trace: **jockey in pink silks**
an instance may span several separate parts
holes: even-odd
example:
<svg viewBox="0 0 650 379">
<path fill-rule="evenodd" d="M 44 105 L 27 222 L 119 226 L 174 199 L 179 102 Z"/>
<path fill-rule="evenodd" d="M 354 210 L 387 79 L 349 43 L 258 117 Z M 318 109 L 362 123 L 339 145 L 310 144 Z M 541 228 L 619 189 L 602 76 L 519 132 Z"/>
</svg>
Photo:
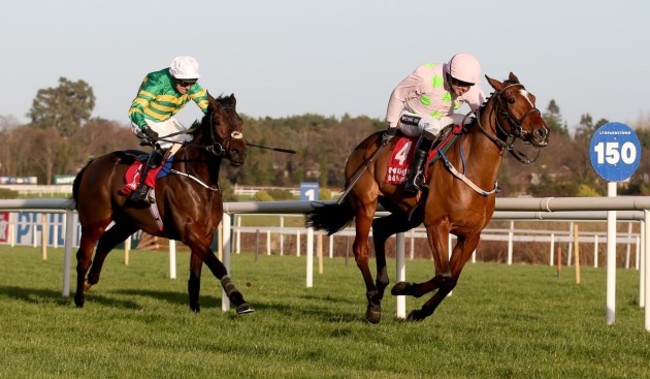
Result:
<svg viewBox="0 0 650 379">
<path fill-rule="evenodd" d="M 412 167 L 405 188 L 407 192 L 416 193 L 424 188 L 422 168 L 435 138 L 446 125 L 463 123 L 464 115 L 453 113 L 464 103 L 468 104 L 473 112 L 485 102 L 486 97 L 479 84 L 481 73 L 480 63 L 473 55 L 466 53 L 458 53 L 451 58 L 448 63 L 426 64 L 420 66 L 398 84 L 391 94 L 387 110 L 386 121 L 390 124 L 382 137 L 382 144 L 387 144 L 396 133 L 398 128 L 404 135 L 412 137 L 419 136 Z"/>
</svg>

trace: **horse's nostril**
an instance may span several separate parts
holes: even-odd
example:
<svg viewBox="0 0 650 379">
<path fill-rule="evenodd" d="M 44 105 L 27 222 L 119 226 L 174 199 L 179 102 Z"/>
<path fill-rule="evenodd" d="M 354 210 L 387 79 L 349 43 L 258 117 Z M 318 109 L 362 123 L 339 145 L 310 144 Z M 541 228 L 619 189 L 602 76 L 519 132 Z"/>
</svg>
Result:
<svg viewBox="0 0 650 379">
<path fill-rule="evenodd" d="M 543 128 L 538 128 L 533 131 L 533 135 L 535 138 L 539 138 L 544 139 L 548 134 L 547 130 Z"/>
</svg>

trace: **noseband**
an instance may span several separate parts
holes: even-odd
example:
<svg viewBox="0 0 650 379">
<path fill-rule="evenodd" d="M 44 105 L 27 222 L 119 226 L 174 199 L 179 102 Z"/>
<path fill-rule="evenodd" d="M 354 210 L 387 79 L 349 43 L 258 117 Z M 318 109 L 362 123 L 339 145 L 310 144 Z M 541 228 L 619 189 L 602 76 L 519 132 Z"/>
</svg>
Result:
<svg viewBox="0 0 650 379">
<path fill-rule="evenodd" d="M 224 143 L 218 142 L 215 134 L 214 127 L 214 120 L 211 114 L 209 121 L 209 129 L 210 143 L 204 147 L 207 151 L 216 156 L 222 156 L 230 159 L 230 152 L 224 147 Z M 243 134 L 237 131 L 233 131 L 230 135 L 230 139 L 243 139 Z"/>
<path fill-rule="evenodd" d="M 529 109 L 518 121 L 513 117 L 508 110 L 501 95 L 502 92 L 512 87 L 516 87 L 518 86 L 523 88 L 523 85 L 519 84 L 513 84 L 507 86 L 495 94 L 497 96 L 499 111 L 506 119 L 510 125 L 510 133 L 506 132 L 497 119 L 496 124 L 501 132 L 506 135 L 506 139 L 505 143 L 510 150 L 512 148 L 512 144 L 516 138 L 525 139 L 529 132 L 524 130 L 523 129 L 522 125 L 527 117 L 532 113 L 542 113 L 535 107 Z"/>
<path fill-rule="evenodd" d="M 495 135 L 488 133 L 480 123 L 480 117 L 477 113 L 476 121 L 479 126 L 480 131 L 498 146 L 502 149 L 507 149 L 516 159 L 525 164 L 533 163 L 538 157 L 541 152 L 536 148 L 537 153 L 533 159 L 529 158 L 526 154 L 519 150 L 515 149 L 514 142 L 518 138 L 524 141 L 530 133 L 523 129 L 522 125 L 530 114 L 537 112 L 542 113 L 535 107 L 530 108 L 520 119 L 516 119 L 509 111 L 501 95 L 507 89 L 515 87 L 523 87 L 522 84 L 517 83 L 511 84 L 498 91 L 493 95 L 497 100 L 496 110 L 497 114 L 501 114 L 509 125 L 509 133 L 501 124 L 498 117 L 495 117 L 496 128 Z M 498 134 L 505 135 L 504 139 L 500 138 Z"/>
</svg>

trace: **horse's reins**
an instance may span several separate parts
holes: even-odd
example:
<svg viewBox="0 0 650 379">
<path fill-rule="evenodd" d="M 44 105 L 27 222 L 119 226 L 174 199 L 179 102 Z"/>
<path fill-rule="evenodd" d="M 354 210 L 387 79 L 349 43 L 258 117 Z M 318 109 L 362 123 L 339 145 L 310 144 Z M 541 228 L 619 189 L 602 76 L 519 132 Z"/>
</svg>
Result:
<svg viewBox="0 0 650 379">
<path fill-rule="evenodd" d="M 217 142 L 214 130 L 214 121 L 212 117 L 209 117 L 209 128 L 210 144 L 206 145 L 200 145 L 189 142 L 183 144 L 186 146 L 190 146 L 202 148 L 216 156 L 227 156 L 227 151 L 221 143 Z M 174 141 L 168 138 L 171 137 L 183 134 L 191 134 L 202 126 L 202 124 L 196 124 L 187 129 L 171 133 L 159 138 L 160 141 L 173 143 L 177 141 Z M 243 133 L 235 131 L 231 133 L 231 138 L 236 139 L 243 138 Z"/>
<path fill-rule="evenodd" d="M 214 130 L 214 121 L 211 116 L 209 119 L 209 128 L 210 144 L 206 145 L 200 145 L 189 142 L 182 144 L 185 146 L 192 146 L 202 148 L 218 157 L 225 156 L 227 157 L 227 151 L 221 143 L 217 142 Z M 220 187 L 214 187 L 210 186 L 197 177 L 193 175 L 174 169 L 170 169 L 170 173 L 176 174 L 190 179 L 196 182 L 203 187 L 212 191 L 219 191 Z M 183 134 L 190 134 L 200 128 L 203 124 L 195 124 L 188 129 L 168 134 L 158 139 L 161 141 L 175 143 L 177 142 L 168 138 L 171 137 Z M 231 133 L 231 138 L 235 139 L 239 139 L 243 138 L 243 133 L 235 131 Z"/>
<path fill-rule="evenodd" d="M 384 146 L 380 145 L 371 155 L 357 170 L 351 178 L 350 183 L 341 195 L 337 201 L 337 204 L 342 204 L 344 200 L 349 193 L 353 188 L 371 162 L 375 159 L 379 152 Z"/>
</svg>

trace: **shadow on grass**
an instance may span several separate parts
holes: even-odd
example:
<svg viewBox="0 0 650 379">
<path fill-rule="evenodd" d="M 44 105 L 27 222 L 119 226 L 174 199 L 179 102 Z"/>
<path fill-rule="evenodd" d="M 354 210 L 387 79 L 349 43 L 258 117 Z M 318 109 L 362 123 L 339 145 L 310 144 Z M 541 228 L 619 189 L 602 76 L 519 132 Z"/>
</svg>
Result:
<svg viewBox="0 0 650 379">
<path fill-rule="evenodd" d="M 289 318 L 302 317 L 318 320 L 329 323 L 335 323 L 342 322 L 347 323 L 366 322 L 364 318 L 365 305 L 361 303 L 357 304 L 353 302 L 329 296 L 322 298 L 310 295 L 298 297 L 309 300 L 322 301 L 322 304 L 298 307 L 292 305 L 290 301 L 283 301 L 279 299 L 271 301 L 257 301 L 253 299 L 246 299 L 257 312 L 276 312 Z M 91 307 L 98 304 L 109 307 L 138 310 L 144 307 L 135 301 L 117 299 L 109 294 L 124 295 L 138 297 L 147 297 L 176 305 L 185 304 L 189 307 L 187 294 L 168 291 L 126 289 L 107 291 L 105 296 L 91 290 L 86 296 L 85 307 Z M 16 300 L 31 304 L 40 304 L 53 303 L 65 306 L 74 306 L 73 299 L 74 293 L 69 297 L 62 297 L 61 291 L 10 286 L 0 286 L 0 294 Z M 202 310 L 221 308 L 221 297 L 207 295 L 199 297 Z M 329 308 L 328 304 L 333 303 L 351 304 L 343 311 Z M 394 315 L 385 314 L 385 317 L 393 317 Z M 231 317 L 240 317 L 234 313 Z"/>
<path fill-rule="evenodd" d="M 297 308 L 291 305 L 290 302 L 282 302 L 282 298 L 275 301 L 258 301 L 254 299 L 246 298 L 247 302 L 254 308 L 256 312 L 276 312 L 288 317 L 305 317 L 320 320 L 324 322 L 365 322 L 363 314 L 365 308 L 365 304 L 358 304 L 358 307 L 350 308 L 350 312 L 342 312 L 328 308 L 329 301 L 337 301 L 339 300 L 328 296 L 322 299 L 314 296 L 307 296 L 313 300 L 324 300 L 323 304 L 319 306 Z M 113 293 L 123 295 L 148 297 L 153 299 L 160 300 L 173 304 L 186 304 L 189 310 L 188 298 L 187 294 L 167 291 L 128 289 L 110 291 Z M 199 298 L 202 310 L 221 308 L 221 296 L 217 297 L 209 295 L 204 295 Z M 343 303 L 351 303 L 349 301 L 338 301 Z M 239 317 L 233 313 L 232 317 Z"/>
<path fill-rule="evenodd" d="M 0 294 L 5 295 L 11 298 L 28 303 L 34 304 L 55 303 L 66 306 L 70 305 L 74 305 L 73 300 L 74 293 L 69 297 L 63 297 L 60 291 L 38 289 L 10 286 L 0 286 Z M 134 302 L 130 301 L 117 300 L 113 298 L 100 295 L 95 295 L 91 293 L 86 295 L 86 306 L 89 303 L 97 303 L 112 307 L 118 307 L 128 309 L 141 309 L 140 305 Z"/>
</svg>

